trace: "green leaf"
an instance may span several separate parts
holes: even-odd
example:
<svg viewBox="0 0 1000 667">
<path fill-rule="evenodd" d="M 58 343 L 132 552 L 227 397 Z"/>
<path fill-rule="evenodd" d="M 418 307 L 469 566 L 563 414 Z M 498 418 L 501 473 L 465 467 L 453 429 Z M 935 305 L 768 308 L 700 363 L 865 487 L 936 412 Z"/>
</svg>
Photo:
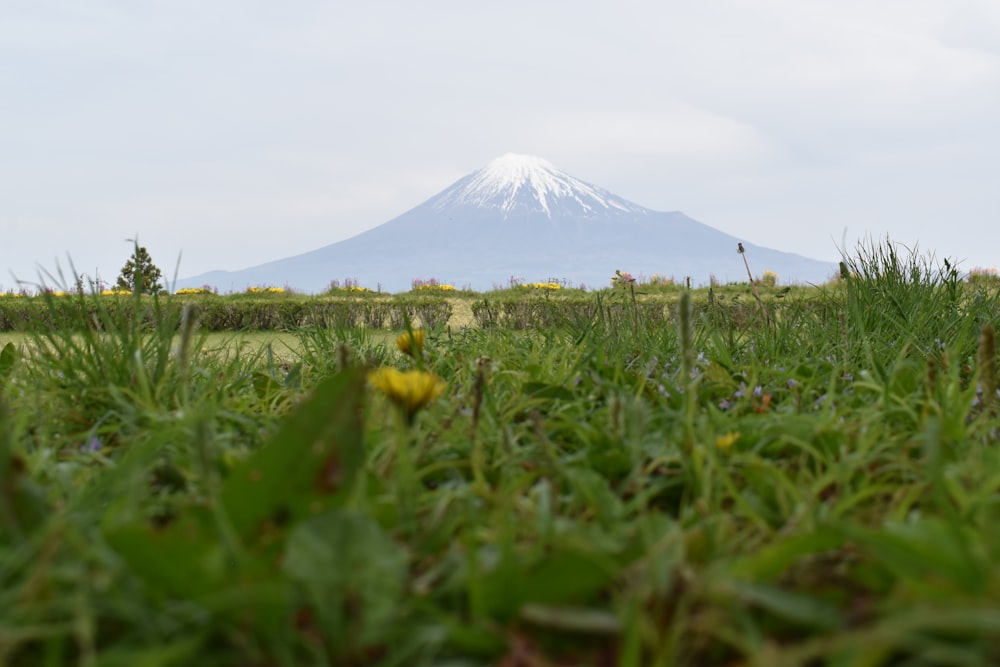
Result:
<svg viewBox="0 0 1000 667">
<path fill-rule="evenodd" d="M 803 594 L 790 592 L 776 587 L 762 584 L 746 584 L 740 583 L 735 585 L 738 592 L 743 599 L 764 609 L 795 623 L 826 629 L 833 629 L 841 625 L 842 619 L 836 607 L 826 602 Z"/>
<path fill-rule="evenodd" d="M 192 664 L 197 660 L 196 653 L 201 646 L 203 640 L 199 637 L 185 638 L 163 646 L 150 646 L 139 648 L 115 648 L 108 651 L 101 652 L 94 663 L 94 667 L 170 667 L 176 665 L 181 667 Z"/>
<path fill-rule="evenodd" d="M 576 546 L 558 545 L 550 552 L 546 554 L 539 564 L 528 573 L 524 581 L 525 599 L 536 602 L 554 604 L 560 604 L 584 601 L 596 594 L 608 584 L 615 573 L 615 566 L 603 555 Z"/>
<path fill-rule="evenodd" d="M 596 511 L 602 522 L 609 522 L 616 521 L 622 516 L 622 504 L 619 496 L 612 491 L 606 478 L 593 469 L 580 467 L 566 468 L 563 473 L 568 481 L 576 497 L 583 505 Z"/>
<path fill-rule="evenodd" d="M 515 560 L 513 555 L 504 557 L 496 567 L 481 578 L 484 608 L 490 613 L 501 619 L 508 619 L 527 603 L 537 603 L 547 605 L 572 605 L 584 603 L 608 586 L 616 572 L 615 566 L 603 555 L 576 545 L 557 545 L 546 551 L 543 557 L 532 563 L 527 557 Z"/>
<path fill-rule="evenodd" d="M 800 558 L 838 548 L 845 540 L 840 533 L 832 530 L 821 528 L 813 532 L 792 536 L 766 546 L 755 553 L 736 562 L 731 569 L 734 575 L 757 581 L 772 581 L 783 573 Z"/>
<path fill-rule="evenodd" d="M 543 382 L 530 381 L 524 383 L 522 390 L 525 395 L 531 398 L 553 400 L 562 400 L 571 401 L 575 398 L 573 393 L 564 387 Z"/>
<path fill-rule="evenodd" d="M 948 582 L 967 593 L 983 593 L 983 582 L 990 579 L 990 563 L 974 557 L 974 553 L 983 549 L 971 542 L 984 539 L 981 534 L 966 527 L 952 524 L 936 518 L 927 518 L 913 523 L 888 523 L 878 530 L 848 524 L 844 526 L 845 534 L 878 560 L 885 569 L 894 576 L 925 586 L 940 587 L 940 582 Z"/>
<path fill-rule="evenodd" d="M 0 391 L 0 541 L 4 542 L 23 538 L 31 533 L 47 519 L 47 506 L 43 490 L 37 487 L 28 475 L 23 458 L 14 454 L 14 427 L 4 395 Z"/>
<path fill-rule="evenodd" d="M 107 541 L 129 564 L 133 571 L 156 588 L 169 594 L 191 599 L 216 591 L 225 585 L 233 571 L 231 559 L 227 555 L 221 542 L 212 535 L 210 521 L 203 508 L 195 508 L 163 529 L 152 528 L 144 521 L 136 521 L 105 531 Z"/>
<path fill-rule="evenodd" d="M 348 369 L 321 382 L 310 398 L 282 423 L 277 433 L 260 449 L 234 469 L 222 488 L 221 502 L 237 535 L 250 544 L 273 539 L 276 532 L 343 502 L 363 462 L 362 416 L 365 394 L 365 375 L 362 369 Z"/>
<path fill-rule="evenodd" d="M 127 516 L 129 508 L 121 505 L 105 514 L 104 529 L 107 540 L 140 576 L 156 587 L 171 594 L 189 599 L 229 590 L 266 578 L 274 568 L 272 554 L 283 545 L 286 531 L 329 504 L 342 501 L 360 465 L 363 454 L 361 439 L 361 407 L 364 395 L 364 376 L 360 370 L 351 370 L 321 382 L 311 397 L 284 421 L 276 434 L 264 447 L 238 466 L 220 491 L 221 499 L 213 512 L 211 499 L 208 507 L 191 507 L 166 527 L 151 526 L 144 518 Z"/>
<path fill-rule="evenodd" d="M 335 509 L 303 522 L 288 537 L 283 567 L 291 578 L 299 582 L 314 606 L 323 635 L 334 646 L 350 644 L 363 645 L 372 643 L 385 636 L 391 627 L 405 590 L 408 558 L 407 552 L 394 542 L 373 519 L 358 513 Z"/>
<path fill-rule="evenodd" d="M 704 372 L 702 382 L 708 384 L 715 385 L 726 390 L 734 390 L 738 387 L 738 383 L 732 376 L 727 368 L 718 362 L 711 361 Z"/>
<path fill-rule="evenodd" d="M 0 352 L 0 383 L 4 382 L 11 375 L 18 357 L 17 351 L 13 343 L 8 342 Z"/>
<path fill-rule="evenodd" d="M 576 607 L 559 607 L 530 603 L 522 607 L 519 616 L 521 620 L 540 626 L 563 631 L 585 633 L 589 635 L 598 634 L 621 634 L 622 626 L 618 619 L 611 613 L 603 609 Z"/>
</svg>

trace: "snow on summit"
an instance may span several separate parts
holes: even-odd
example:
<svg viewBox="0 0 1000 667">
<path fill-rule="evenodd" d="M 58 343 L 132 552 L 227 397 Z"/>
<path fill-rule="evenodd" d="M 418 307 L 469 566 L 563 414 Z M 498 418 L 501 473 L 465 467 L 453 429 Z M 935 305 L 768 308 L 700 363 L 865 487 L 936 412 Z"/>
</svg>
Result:
<svg viewBox="0 0 1000 667">
<path fill-rule="evenodd" d="M 551 219 L 554 210 L 571 209 L 578 214 L 592 214 L 613 211 L 639 214 L 643 209 L 600 188 L 579 180 L 557 169 L 546 160 L 533 156 L 507 153 L 459 181 L 435 198 L 434 207 L 438 210 L 458 205 L 468 205 L 502 210 L 505 215 L 520 209 L 542 212 Z"/>
</svg>

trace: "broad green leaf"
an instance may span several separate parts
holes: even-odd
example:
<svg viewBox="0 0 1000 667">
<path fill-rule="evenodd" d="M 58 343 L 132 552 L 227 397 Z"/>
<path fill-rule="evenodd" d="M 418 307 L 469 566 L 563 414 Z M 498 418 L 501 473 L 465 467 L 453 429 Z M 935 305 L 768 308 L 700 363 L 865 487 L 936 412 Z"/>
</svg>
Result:
<svg viewBox="0 0 1000 667">
<path fill-rule="evenodd" d="M 606 585 L 617 572 L 613 563 L 600 553 L 584 550 L 578 546 L 564 545 L 555 545 L 551 552 L 546 553 L 539 563 L 527 573 L 524 583 L 525 599 L 539 603 L 561 604 L 584 601 L 597 593 Z"/>
<path fill-rule="evenodd" d="M 382 638 L 391 626 L 404 593 L 408 559 L 407 551 L 392 540 L 374 520 L 362 514 L 335 509 L 305 521 L 289 534 L 284 560 L 284 568 L 291 578 L 299 582 L 315 608 L 323 634 L 334 644 L 368 644 Z"/>
<path fill-rule="evenodd" d="M 826 629 L 837 628 L 842 622 L 842 618 L 836 607 L 825 601 L 802 594 L 763 584 L 734 584 L 742 599 L 795 623 Z"/>
<path fill-rule="evenodd" d="M 983 540 L 980 534 L 964 526 L 950 525 L 941 519 L 927 518 L 915 523 L 888 523 L 878 530 L 847 524 L 843 528 L 845 534 L 879 561 L 886 570 L 896 576 L 921 584 L 946 581 L 968 593 L 982 592 L 984 584 L 989 578 L 989 564 L 973 556 L 978 549 L 970 543 Z"/>
<path fill-rule="evenodd" d="M 233 570 L 232 555 L 227 556 L 222 544 L 212 533 L 210 519 L 202 508 L 196 508 L 162 529 L 158 529 L 143 521 L 134 521 L 106 531 L 106 540 L 128 562 L 132 570 L 156 588 L 170 594 L 190 599 L 210 593 L 225 585 Z"/>
<path fill-rule="evenodd" d="M 350 371 L 323 381 L 310 398 L 286 419 L 273 439 L 236 469 L 221 491 L 221 512 L 215 514 L 207 507 L 190 508 L 166 527 L 157 527 L 138 517 L 116 520 L 128 510 L 123 507 L 107 513 L 104 522 L 106 539 L 145 580 L 168 593 L 189 599 L 230 589 L 266 576 L 274 561 L 263 552 L 280 548 L 287 530 L 324 505 L 343 498 L 361 461 L 361 408 L 364 390 L 362 372 Z"/>
<path fill-rule="evenodd" d="M 363 461 L 362 416 L 365 394 L 365 375 L 361 369 L 350 369 L 322 381 L 308 400 L 284 420 L 276 434 L 259 450 L 233 470 L 222 489 L 221 501 L 232 527 L 240 538 L 249 544 L 273 540 L 276 533 L 343 501 Z"/>
<path fill-rule="evenodd" d="M 522 390 L 525 395 L 532 398 L 554 400 L 562 400 L 571 401 L 575 398 L 573 393 L 564 387 L 543 382 L 530 381 L 524 383 Z"/>
<path fill-rule="evenodd" d="M 0 352 L 0 385 L 11 375 L 17 359 L 17 351 L 13 343 L 8 342 Z"/>
<path fill-rule="evenodd" d="M 9 541 L 25 537 L 45 521 L 47 506 L 42 489 L 38 488 L 28 475 L 22 457 L 14 455 L 14 427 L 4 395 L 0 390 L 0 541 Z"/>
<path fill-rule="evenodd" d="M 744 577 L 754 581 L 772 581 L 784 572 L 800 558 L 838 548 L 845 539 L 836 531 L 820 528 L 813 532 L 795 535 L 767 545 L 752 555 L 742 558 L 732 566 L 731 572 L 739 577 Z"/>
<path fill-rule="evenodd" d="M 618 520 L 622 513 L 622 503 L 618 495 L 612 492 L 605 477 L 590 468 L 572 467 L 563 471 L 573 491 L 579 500 L 584 506 L 595 510 L 602 521 L 607 522 Z"/>
<path fill-rule="evenodd" d="M 183 667 L 194 663 L 196 653 L 201 646 L 203 640 L 199 637 L 185 637 L 167 645 L 159 646 L 149 646 L 138 648 L 118 648 L 100 653 L 93 667 L 170 667 L 174 666 Z"/>
<path fill-rule="evenodd" d="M 528 602 L 550 605 L 573 605 L 586 602 L 608 585 L 616 573 L 614 565 L 602 554 L 584 550 L 577 546 L 557 545 L 533 562 L 526 557 L 515 562 L 513 556 L 506 557 L 492 570 L 481 577 L 483 601 L 486 610 L 500 619 L 507 619 L 517 612 L 520 607 Z"/>
<path fill-rule="evenodd" d="M 711 385 L 715 385 L 726 390 L 734 390 L 739 386 L 726 367 L 719 363 L 712 361 L 705 370 L 703 376 L 703 382 Z"/>
</svg>

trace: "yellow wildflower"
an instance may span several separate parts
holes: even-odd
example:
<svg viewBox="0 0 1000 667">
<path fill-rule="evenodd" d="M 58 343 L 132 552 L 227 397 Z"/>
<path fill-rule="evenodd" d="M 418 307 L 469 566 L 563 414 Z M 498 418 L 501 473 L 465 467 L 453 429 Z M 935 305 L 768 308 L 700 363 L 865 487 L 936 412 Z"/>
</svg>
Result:
<svg viewBox="0 0 1000 667">
<path fill-rule="evenodd" d="M 400 352 L 415 358 L 421 354 L 424 348 L 425 332 L 423 329 L 417 329 L 410 332 L 405 332 L 396 339 L 396 345 Z"/>
<path fill-rule="evenodd" d="M 741 434 L 733 432 L 728 432 L 728 433 L 718 436 L 715 441 L 716 447 L 722 450 L 729 450 L 739 439 Z"/>
<path fill-rule="evenodd" d="M 390 367 L 383 367 L 370 372 L 368 378 L 370 384 L 383 393 L 405 413 L 408 421 L 412 420 L 417 412 L 439 396 L 444 391 L 446 384 L 442 379 L 431 373 L 421 370 L 400 371 Z"/>
</svg>

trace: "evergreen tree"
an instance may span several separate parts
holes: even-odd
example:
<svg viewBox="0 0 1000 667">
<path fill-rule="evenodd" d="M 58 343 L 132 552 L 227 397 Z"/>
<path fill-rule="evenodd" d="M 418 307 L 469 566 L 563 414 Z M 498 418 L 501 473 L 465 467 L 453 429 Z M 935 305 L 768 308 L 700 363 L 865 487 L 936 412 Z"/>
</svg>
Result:
<svg viewBox="0 0 1000 667">
<path fill-rule="evenodd" d="M 134 254 L 122 268 L 116 284 L 116 290 L 134 291 L 138 290 L 145 294 L 156 294 L 164 288 L 160 282 L 162 275 L 161 271 L 152 261 L 146 248 L 136 245 Z"/>
</svg>

